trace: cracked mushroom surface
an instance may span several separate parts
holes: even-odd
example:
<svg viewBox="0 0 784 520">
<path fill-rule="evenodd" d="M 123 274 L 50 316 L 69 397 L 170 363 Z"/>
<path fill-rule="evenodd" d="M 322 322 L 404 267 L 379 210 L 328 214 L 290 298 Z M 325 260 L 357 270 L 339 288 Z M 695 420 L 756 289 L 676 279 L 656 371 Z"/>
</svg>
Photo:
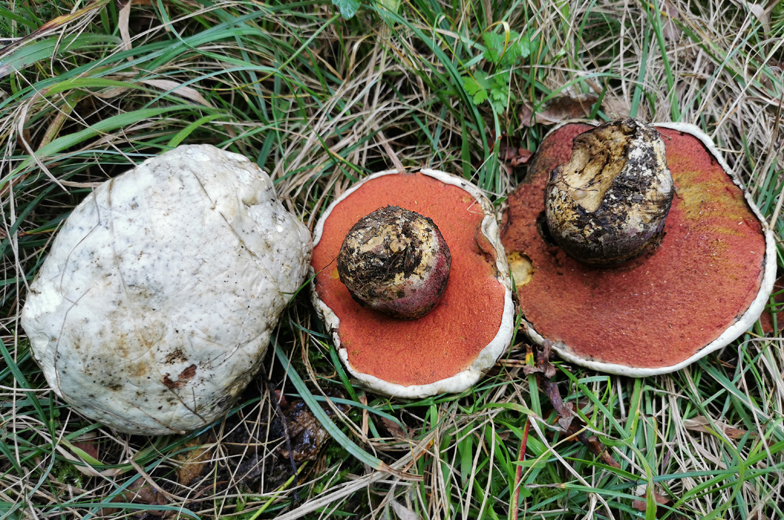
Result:
<svg viewBox="0 0 784 520">
<path fill-rule="evenodd" d="M 553 169 L 545 189 L 545 213 L 548 229 L 553 240 L 570 256 L 583 263 L 594 265 L 617 265 L 636 257 L 659 245 L 663 236 L 663 229 L 671 204 L 674 192 L 672 177 L 667 167 L 665 147 L 660 134 L 651 127 L 631 118 L 604 124 L 575 137 L 570 161 Z"/>
<path fill-rule="evenodd" d="M 315 275 L 312 292 L 315 307 L 330 330 L 341 359 L 354 377 L 371 390 L 388 395 L 414 398 L 445 392 L 460 392 L 477 382 L 505 351 L 511 339 L 513 330 L 513 310 L 510 279 L 493 207 L 477 187 L 458 177 L 436 170 L 423 170 L 416 173 L 384 172 L 370 176 L 343 194 L 327 209 L 314 230 L 314 252 L 312 265 Z M 433 220 L 451 251 L 451 266 L 448 283 L 441 302 L 425 316 L 412 320 L 401 320 L 363 306 L 356 302 L 340 279 L 337 258 L 346 235 L 361 218 L 387 205 L 402 207 Z"/>
<path fill-rule="evenodd" d="M 738 338 L 761 315 L 775 278 L 775 247 L 771 231 L 709 138 L 692 124 L 659 124 L 654 126 L 664 139 L 668 164 L 676 191 L 664 228 L 664 235 L 659 247 L 616 267 L 592 267 L 574 260 L 552 241 L 544 221 L 545 201 L 543 194 L 552 170 L 570 161 L 574 139 L 594 126 L 570 122 L 553 130 L 542 142 L 523 181 L 509 197 L 502 223 L 502 236 L 520 299 L 520 311 L 532 338 L 539 343 L 546 338 L 556 342 L 554 349 L 569 361 L 601 371 L 640 377 L 677 370 Z"/>
<path fill-rule="evenodd" d="M 446 290 L 451 264 L 451 254 L 447 244 L 435 223 L 430 219 L 412 211 L 394 206 L 387 206 L 378 209 L 359 220 L 349 231 L 344 240 L 337 258 L 338 273 L 341 281 L 360 305 L 371 308 L 400 319 L 418 319 L 432 310 L 441 300 Z"/>
<path fill-rule="evenodd" d="M 247 158 L 206 145 L 182 146 L 151 159 L 98 187 L 74 210 L 58 234 L 48 256 L 30 289 L 22 315 L 22 325 L 31 342 L 33 355 L 53 390 L 84 415 L 124 432 L 147 435 L 181 433 L 207 425 L 227 411 L 257 371 L 280 313 L 306 276 L 312 247 L 309 231 L 278 202 L 271 179 Z"/>
</svg>

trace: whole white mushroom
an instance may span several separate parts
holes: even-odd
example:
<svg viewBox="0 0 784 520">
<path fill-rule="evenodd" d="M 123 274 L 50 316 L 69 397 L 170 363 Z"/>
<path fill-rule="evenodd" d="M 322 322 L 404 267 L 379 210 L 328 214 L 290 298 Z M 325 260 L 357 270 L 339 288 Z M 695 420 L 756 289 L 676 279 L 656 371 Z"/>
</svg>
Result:
<svg viewBox="0 0 784 520">
<path fill-rule="evenodd" d="M 281 312 L 305 278 L 313 247 L 308 230 L 278 202 L 271 179 L 247 158 L 207 145 L 183 146 L 152 159 L 96 188 L 71 214 L 52 245 L 51 251 L 32 285 L 22 315 L 22 324 L 31 342 L 33 355 L 54 391 L 83 414 L 124 432 L 147 435 L 181 433 L 207 425 L 226 412 L 257 371 Z"/>
</svg>

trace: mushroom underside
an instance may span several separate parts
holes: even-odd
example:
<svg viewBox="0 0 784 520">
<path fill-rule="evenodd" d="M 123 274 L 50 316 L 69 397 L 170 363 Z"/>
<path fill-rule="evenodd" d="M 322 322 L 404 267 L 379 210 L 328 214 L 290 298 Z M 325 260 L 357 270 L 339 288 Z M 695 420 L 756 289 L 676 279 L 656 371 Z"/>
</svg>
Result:
<svg viewBox="0 0 784 520">
<path fill-rule="evenodd" d="M 314 292 L 316 307 L 333 330 L 333 337 L 349 370 L 367 386 L 382 393 L 410 396 L 430 395 L 442 391 L 459 391 L 473 384 L 507 347 L 512 331 L 511 287 L 494 217 L 489 202 L 478 200 L 479 190 L 467 191 L 468 183 L 446 173 L 428 171 L 412 174 L 381 173 L 371 177 L 336 201 L 321 219 L 315 234 L 316 242 L 312 264 L 315 273 Z M 362 306 L 355 301 L 340 281 L 335 260 L 344 237 L 360 218 L 387 204 L 415 211 L 433 220 L 449 246 L 452 261 L 448 284 L 442 300 L 430 313 L 416 320 L 400 320 Z"/>
<path fill-rule="evenodd" d="M 771 234 L 715 153 L 708 145 L 707 137 L 689 124 L 674 128 L 656 127 L 666 142 L 668 164 L 677 190 L 665 225 L 663 243 L 654 251 L 614 268 L 588 267 L 570 258 L 550 241 L 541 217 L 544 211 L 543 191 L 551 169 L 570 160 L 572 139 L 592 126 L 570 122 L 547 135 L 530 166 L 528 176 L 510 196 L 502 224 L 502 237 L 516 281 L 522 315 L 534 340 L 548 339 L 558 342 L 555 349 L 570 360 L 600 370 L 628 375 L 647 375 L 675 370 L 732 341 L 757 319 L 771 290 L 775 267 Z"/>
</svg>

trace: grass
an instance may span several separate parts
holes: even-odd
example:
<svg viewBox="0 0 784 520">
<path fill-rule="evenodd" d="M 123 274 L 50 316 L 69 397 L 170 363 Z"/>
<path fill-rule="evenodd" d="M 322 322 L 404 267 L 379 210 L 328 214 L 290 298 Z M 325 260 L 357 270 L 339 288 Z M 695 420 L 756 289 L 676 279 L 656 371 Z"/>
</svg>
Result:
<svg viewBox="0 0 784 520">
<path fill-rule="evenodd" d="M 254 518 L 388 517 L 413 518 L 671 518 L 783 518 L 784 429 L 781 336 L 763 334 L 758 325 L 732 345 L 673 375 L 634 379 L 604 375 L 558 361 L 556 378 L 565 400 L 611 451 L 620 468 L 607 466 L 558 428 L 555 413 L 533 376 L 523 376 L 527 343 L 522 334 L 493 372 L 467 393 L 410 401 L 392 400 L 355 388 L 338 361 L 333 346 L 303 294 L 286 310 L 264 367 L 272 384 L 294 399 L 299 395 L 309 403 L 324 402 L 325 392 L 340 391 L 351 409 L 322 415 L 334 439 L 293 478 L 268 430 L 275 412 L 264 380 L 257 378 L 225 421 L 186 436 L 147 438 L 119 434 L 79 416 L 48 389 L 17 320 L 28 289 L 62 221 L 96 184 L 180 143 L 207 142 L 250 157 L 272 174 L 284 203 L 311 228 L 330 200 L 366 174 L 399 166 L 439 168 L 471 178 L 499 205 L 525 172 L 501 167 L 493 136 L 514 135 L 532 151 L 550 127 L 525 119 L 526 107 L 536 114 L 561 95 L 600 95 L 599 119 L 631 115 L 645 120 L 693 122 L 712 136 L 780 237 L 784 228 L 781 205 L 784 9 L 774 4 L 765 16 L 740 3 L 671 1 L 633 2 L 411 0 L 390 11 L 367 2 L 348 20 L 328 1 L 264 3 L 248 0 L 135 0 L 129 10 L 112 1 L 0 2 L 0 123 L 3 278 L 0 282 L 0 514 L 9 518 L 197 517 Z M 485 34 L 507 35 L 507 28 L 531 39 L 529 53 L 507 64 L 488 59 Z M 209 447 L 210 471 L 185 486 L 174 471 L 201 447 Z M 476 101 L 465 81 L 479 72 L 497 80 L 500 107 Z M 517 467 L 521 468 L 518 504 L 513 503 Z"/>
</svg>

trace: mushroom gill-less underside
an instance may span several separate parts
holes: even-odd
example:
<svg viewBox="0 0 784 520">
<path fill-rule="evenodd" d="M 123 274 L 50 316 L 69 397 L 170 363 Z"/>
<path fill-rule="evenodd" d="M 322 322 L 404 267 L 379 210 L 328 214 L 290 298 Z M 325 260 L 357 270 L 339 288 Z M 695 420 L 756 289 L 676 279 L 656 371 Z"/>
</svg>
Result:
<svg viewBox="0 0 784 520">
<path fill-rule="evenodd" d="M 690 124 L 654 125 L 664 138 L 668 165 L 677 191 L 664 228 L 664 237 L 658 248 L 619 266 L 607 268 L 590 267 L 573 260 L 549 239 L 546 226 L 542 226 L 545 187 L 550 171 L 569 160 L 574 138 L 593 126 L 571 122 L 554 130 L 544 139 L 529 168 L 528 175 L 509 197 L 502 223 L 502 238 L 517 286 L 522 316 L 533 340 L 551 339 L 558 353 L 576 363 L 607 372 L 639 376 L 675 371 L 737 338 L 760 316 L 772 288 L 775 272 L 775 250 L 771 231 L 706 135 Z"/>
<path fill-rule="evenodd" d="M 462 179 L 443 172 L 424 170 L 418 173 L 383 172 L 369 177 L 341 196 L 323 215 L 314 232 L 314 254 L 312 264 L 315 275 L 313 290 L 314 305 L 330 329 L 342 360 L 360 382 L 374 391 L 401 397 L 419 397 L 444 392 L 459 392 L 474 384 L 508 347 L 513 331 L 513 308 L 507 263 L 500 242 L 496 218 L 491 205 L 479 189 Z M 415 211 L 430 219 L 437 225 L 451 252 L 452 261 L 448 284 L 442 300 L 430 313 L 416 320 L 400 320 L 362 306 L 354 300 L 340 280 L 336 261 L 344 237 L 360 218 L 388 204 Z"/>
</svg>

